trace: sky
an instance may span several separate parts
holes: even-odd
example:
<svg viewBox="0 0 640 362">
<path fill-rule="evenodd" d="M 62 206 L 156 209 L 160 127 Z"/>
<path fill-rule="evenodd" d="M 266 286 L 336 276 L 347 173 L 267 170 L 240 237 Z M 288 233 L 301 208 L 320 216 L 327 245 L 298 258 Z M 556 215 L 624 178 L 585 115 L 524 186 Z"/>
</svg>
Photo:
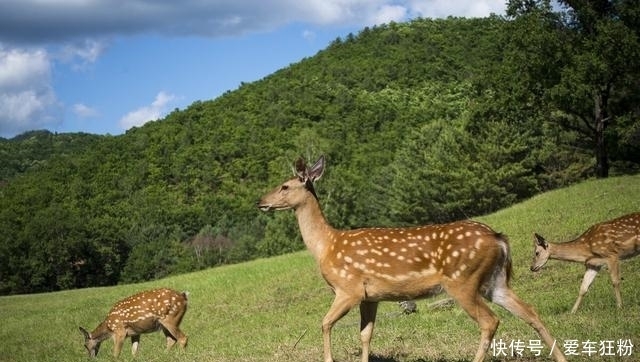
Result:
<svg viewBox="0 0 640 362">
<path fill-rule="evenodd" d="M 194 102 L 214 99 L 244 83 L 256 81 L 322 50 L 338 37 L 344 38 L 350 33 L 356 35 L 365 27 L 420 18 L 479 17 L 505 13 L 505 0 L 181 0 L 0 0 L 0 137 L 10 138 L 29 130 L 44 129 L 59 133 L 72 132 L 118 135 L 133 127 L 162 118 L 175 109 L 184 109 Z"/>
</svg>

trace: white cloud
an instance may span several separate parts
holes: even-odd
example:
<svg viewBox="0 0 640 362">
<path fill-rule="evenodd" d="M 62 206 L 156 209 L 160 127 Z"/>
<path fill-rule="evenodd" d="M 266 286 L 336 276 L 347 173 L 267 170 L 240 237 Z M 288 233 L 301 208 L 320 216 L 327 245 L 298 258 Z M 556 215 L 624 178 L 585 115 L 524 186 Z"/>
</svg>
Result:
<svg viewBox="0 0 640 362">
<path fill-rule="evenodd" d="M 176 98 L 175 96 L 164 92 L 159 92 L 151 105 L 142 107 L 130 112 L 120 119 L 119 124 L 122 129 L 126 130 L 132 127 L 143 125 L 149 121 L 156 120 L 162 117 L 167 110 L 168 105 Z"/>
<path fill-rule="evenodd" d="M 492 13 L 501 14 L 505 13 L 505 0 L 466 0 L 462 1 L 442 0 L 410 0 L 407 5 L 411 10 L 411 14 L 426 18 L 445 18 L 449 16 L 462 17 L 484 17 L 488 16 Z"/>
<path fill-rule="evenodd" d="M 95 62 L 103 54 L 107 47 L 106 40 L 86 39 L 82 41 L 64 44 L 56 55 L 56 58 L 62 62 L 67 63 L 72 63 L 74 69 L 81 69 Z"/>
<path fill-rule="evenodd" d="M 487 16 L 492 12 L 503 14 L 506 0 L 306 0 L 271 0 L 201 1 L 143 0 L 118 1 L 106 0 L 59 0 L 53 1 L 31 0 L 2 0 L 0 4 L 0 42 L 27 43 L 75 42 L 79 40 L 152 33 L 169 36 L 193 35 L 214 37 L 270 30 L 293 22 L 326 25 L 368 26 L 391 21 L 401 21 L 414 16 L 437 18 L 451 16 L 478 17 Z M 83 57 L 91 59 L 91 51 Z"/>
<path fill-rule="evenodd" d="M 50 63 L 47 52 L 41 49 L 26 50 L 22 49 L 14 49 L 6 50 L 0 47 L 0 136 L 9 136 L 32 129 L 43 128 L 58 124 L 61 120 L 61 107 L 51 86 L 51 74 Z"/>
<path fill-rule="evenodd" d="M 305 40 L 312 41 L 316 38 L 316 33 L 310 30 L 305 30 L 302 32 L 302 36 Z"/>
<path fill-rule="evenodd" d="M 390 21 L 399 22 L 406 18 L 408 9 L 404 6 L 392 5 L 385 5 L 380 8 L 374 15 L 371 20 L 375 24 L 389 23 Z"/>
<path fill-rule="evenodd" d="M 75 115 L 80 118 L 90 118 L 95 117 L 99 115 L 99 112 L 93 108 L 90 107 L 80 103 L 72 105 L 72 110 Z"/>
</svg>

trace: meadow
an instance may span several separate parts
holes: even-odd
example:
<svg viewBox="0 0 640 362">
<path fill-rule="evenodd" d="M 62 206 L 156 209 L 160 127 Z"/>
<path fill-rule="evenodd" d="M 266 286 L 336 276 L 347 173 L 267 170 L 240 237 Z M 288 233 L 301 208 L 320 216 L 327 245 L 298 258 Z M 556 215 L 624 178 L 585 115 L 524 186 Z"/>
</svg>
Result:
<svg viewBox="0 0 640 362">
<path fill-rule="evenodd" d="M 92 329 L 103 320 L 111 306 L 121 298 L 148 288 L 163 286 L 189 291 L 189 308 L 181 327 L 190 338 L 187 349 L 164 350 L 164 338 L 161 333 L 142 335 L 138 357 L 130 355 L 130 341 L 126 342 L 119 361 L 322 361 L 321 320 L 331 303 L 333 295 L 322 279 L 309 253 L 303 251 L 282 256 L 215 268 L 145 283 L 37 294 L 0 297 L 0 361 L 22 362 L 43 361 L 87 361 L 78 326 Z M 549 241 L 566 241 L 578 236 L 592 224 L 640 210 L 640 175 L 588 181 L 566 188 L 542 194 L 501 211 L 474 219 L 488 224 L 509 236 L 514 264 L 513 288 L 520 297 L 534 306 L 561 348 L 577 343 L 575 356 L 567 356 L 570 361 L 640 361 L 640 257 L 621 263 L 623 309 L 617 309 L 607 270 L 600 272 L 576 314 L 569 313 L 575 300 L 584 270 L 583 265 L 551 260 L 540 273 L 529 272 L 533 248 L 532 232 L 543 234 Z M 471 361 L 477 347 L 479 331 L 475 323 L 457 306 L 433 309 L 429 305 L 445 296 L 418 302 L 418 313 L 404 314 L 396 303 L 381 303 L 372 344 L 372 362 L 428 362 Z M 539 338 L 532 328 L 497 306 L 491 305 L 502 321 L 494 340 L 504 343 L 506 350 L 490 349 L 489 356 L 503 350 L 506 355 L 491 357 L 496 361 L 528 361 L 549 360 L 547 346 L 537 358 L 531 348 Z M 359 312 L 352 311 L 335 325 L 333 332 L 333 353 L 338 362 L 360 361 Z M 111 355 L 113 343 L 108 340 L 103 343 L 97 361 L 114 360 Z M 524 347 L 522 358 L 511 357 L 510 345 Z M 613 346 L 608 356 L 598 350 L 601 345 Z M 629 347 L 624 351 L 617 351 L 619 340 Z"/>
</svg>

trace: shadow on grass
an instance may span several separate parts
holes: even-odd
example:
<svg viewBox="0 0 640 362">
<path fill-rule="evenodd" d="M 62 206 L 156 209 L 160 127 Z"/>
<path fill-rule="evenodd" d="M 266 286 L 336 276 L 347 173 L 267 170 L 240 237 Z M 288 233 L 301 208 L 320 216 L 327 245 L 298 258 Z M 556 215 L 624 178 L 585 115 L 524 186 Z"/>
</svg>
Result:
<svg viewBox="0 0 640 362">
<path fill-rule="evenodd" d="M 471 359 L 451 359 L 442 357 L 433 359 L 429 359 L 421 358 L 409 360 L 403 359 L 401 360 L 395 357 L 389 357 L 378 355 L 370 355 L 369 362 L 398 362 L 402 361 L 415 362 L 471 362 Z M 493 362 L 501 362 L 514 360 L 516 359 L 510 359 L 504 360 L 493 357 L 487 357 L 486 361 Z M 535 362 L 539 359 L 532 357 L 530 358 L 526 357 L 524 358 L 518 358 L 517 361 L 520 362 Z"/>
<path fill-rule="evenodd" d="M 469 362 L 472 360 L 466 359 L 449 359 L 445 358 L 429 359 L 418 358 L 409 362 Z M 378 355 L 370 355 L 369 362 L 400 362 L 400 360 L 394 357 L 390 357 Z"/>
</svg>

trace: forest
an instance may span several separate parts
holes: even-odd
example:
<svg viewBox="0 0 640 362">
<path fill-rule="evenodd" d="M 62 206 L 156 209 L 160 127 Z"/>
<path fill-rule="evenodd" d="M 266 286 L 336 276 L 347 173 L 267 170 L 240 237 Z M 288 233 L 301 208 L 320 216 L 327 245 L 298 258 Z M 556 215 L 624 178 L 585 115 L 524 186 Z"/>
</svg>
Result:
<svg viewBox="0 0 640 362">
<path fill-rule="evenodd" d="M 213 100 L 203 100 L 118 136 L 33 130 L 0 143 L 0 294 L 34 293 L 151 280 L 171 275 L 304 249 L 294 218 L 286 213 L 262 214 L 256 207 L 257 198 L 292 174 L 292 162 L 300 155 L 311 161 L 324 153 L 330 166 L 316 189 L 328 220 L 337 228 L 383 225 L 406 225 L 443 222 L 486 214 L 543 192 L 585 180 L 640 172 L 640 2 L 633 0 L 600 1 L 562 0 L 558 9 L 547 1 L 509 0 L 506 15 L 475 18 L 420 19 L 365 28 L 334 41 L 323 50 L 255 82 L 245 83 Z"/>
</svg>

